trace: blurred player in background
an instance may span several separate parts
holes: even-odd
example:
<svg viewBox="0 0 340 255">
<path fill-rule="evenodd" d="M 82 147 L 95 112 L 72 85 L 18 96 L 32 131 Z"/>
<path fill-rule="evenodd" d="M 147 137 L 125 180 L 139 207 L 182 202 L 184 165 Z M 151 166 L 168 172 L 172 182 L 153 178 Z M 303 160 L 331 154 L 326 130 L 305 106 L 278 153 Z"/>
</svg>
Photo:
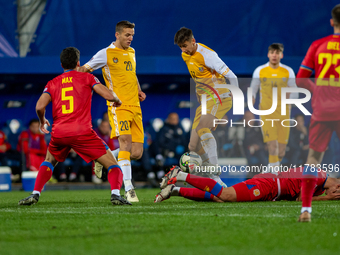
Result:
<svg viewBox="0 0 340 255">
<path fill-rule="evenodd" d="M 38 171 L 40 164 L 43 162 L 46 155 L 47 145 L 45 139 L 45 134 L 41 133 L 39 129 L 39 119 L 33 119 L 29 121 L 29 126 L 28 130 L 22 132 L 19 137 L 18 141 L 17 150 L 25 154 L 26 164 L 27 170 L 32 171 Z"/>
<path fill-rule="evenodd" d="M 313 93 L 312 98 L 312 103 L 313 113 L 311 119 L 309 131 L 309 147 L 310 147 L 304 172 L 307 177 L 303 180 L 302 189 L 302 207 L 299 219 L 302 222 L 311 220 L 311 211 L 312 195 L 314 191 L 316 181 L 315 177 L 316 173 L 313 169 L 313 165 L 321 164 L 325 150 L 326 150 L 334 130 L 340 138 L 340 117 L 339 113 L 340 105 L 340 81 L 339 77 L 340 73 L 340 5 L 336 5 L 331 12 L 332 18 L 329 22 L 334 29 L 334 34 L 328 36 L 315 41 L 311 44 L 301 65 L 297 77 L 298 86 L 308 89 Z M 308 78 L 315 72 L 316 83 L 315 84 Z"/>
<path fill-rule="evenodd" d="M 286 119 L 290 119 L 290 107 L 288 104 L 286 110 L 286 115 L 281 115 L 281 88 L 286 87 L 296 87 L 294 70 L 288 66 L 284 65 L 280 62 L 283 57 L 283 52 L 284 48 L 282 44 L 278 43 L 274 43 L 269 46 L 267 55 L 269 60 L 269 62 L 256 68 L 253 74 L 253 78 L 250 86 L 251 86 L 253 93 L 253 103 L 254 105 L 258 90 L 260 90 L 260 99 L 259 110 L 266 110 L 270 109 L 273 103 L 273 88 L 277 88 L 277 106 L 275 111 L 269 115 L 262 115 L 260 117 L 264 124 L 262 126 L 262 131 L 264 143 L 267 143 L 269 155 L 269 160 L 268 171 L 272 171 L 273 173 L 277 173 L 281 161 L 285 154 L 287 143 L 288 143 L 290 128 L 282 126 L 281 122 Z M 277 121 L 266 121 L 266 119 L 273 119 Z M 297 96 L 293 93 L 290 96 L 290 98 Z"/>
<path fill-rule="evenodd" d="M 303 179 L 303 167 L 289 169 L 289 171 L 279 173 L 278 175 L 270 173 L 259 174 L 250 179 L 234 185 L 231 187 L 224 188 L 213 179 L 196 176 L 193 178 L 192 174 L 181 171 L 180 167 L 176 166 L 163 178 L 166 180 L 162 191 L 156 195 L 155 202 L 161 202 L 173 196 L 181 196 L 191 200 L 200 201 L 227 202 L 241 202 L 264 201 L 276 201 L 280 200 L 301 201 L 301 184 Z M 340 200 L 340 180 L 335 178 L 328 177 L 327 173 L 318 169 L 318 174 L 316 179 L 315 188 L 312 194 L 314 200 Z M 184 188 L 176 187 L 175 184 L 178 181 L 184 181 L 197 188 Z M 318 197 L 326 191 L 326 196 Z"/>
<path fill-rule="evenodd" d="M 37 203 L 42 190 L 47 181 L 51 178 L 54 168 L 58 162 L 63 162 L 72 149 L 88 163 L 94 160 L 98 161 L 108 169 L 108 179 L 111 186 L 111 201 L 113 205 L 131 204 L 120 195 L 120 189 L 122 185 L 123 175 L 121 170 L 111 152 L 105 142 L 96 135 L 92 128 L 91 119 L 91 102 L 93 90 L 108 101 L 112 102 L 115 107 L 121 106 L 121 101 L 109 90 L 98 81 L 93 75 L 76 71 L 80 64 L 79 59 L 80 55 L 79 50 L 73 47 L 70 47 L 63 50 L 60 56 L 61 63 L 64 73 L 49 81 L 37 103 L 36 107 L 36 111 L 39 118 L 39 129 L 45 133 L 49 133 L 46 128 L 46 125 L 51 126 L 45 116 L 46 106 L 52 101 L 53 117 L 53 123 L 51 135 L 51 140 L 49 144 L 45 161 L 40 165 L 38 174 L 32 194 L 28 197 L 19 201 L 19 205 L 29 205 Z"/>
<path fill-rule="evenodd" d="M 122 21 L 116 24 L 116 34 L 115 32 L 116 41 L 106 48 L 102 49 L 94 55 L 92 59 L 78 70 L 89 73 L 102 67 L 102 71 L 106 85 L 110 90 L 115 92 L 122 101 L 122 106 L 118 108 L 112 106 L 111 102 L 107 102 L 109 119 L 112 129 L 111 138 L 118 137 L 120 148 L 118 156 L 118 162 L 122 169 L 124 178 L 125 194 L 129 202 L 139 202 L 131 181 L 132 177 L 131 159 L 135 160 L 140 159 L 143 153 L 143 149 L 144 135 L 140 102 L 144 101 L 146 97 L 145 93 L 141 89 L 136 74 L 136 69 L 135 50 L 130 47 L 135 32 L 134 31 L 135 24 L 128 21 Z M 96 172 L 101 172 L 101 166 L 96 165 Z"/>
<path fill-rule="evenodd" d="M 220 119 L 230 110 L 232 103 L 231 93 L 228 89 L 222 88 L 214 88 L 218 84 L 226 84 L 226 79 L 228 79 L 231 85 L 238 86 L 238 81 L 236 76 L 220 58 L 216 52 L 201 43 L 196 43 L 192 30 L 183 27 L 175 34 L 174 43 L 179 46 L 182 51 L 182 57 L 188 68 L 190 74 L 196 85 L 196 95 L 200 104 L 202 95 L 205 95 L 207 100 L 206 110 L 207 114 L 202 116 L 202 104 L 197 108 L 192 128 L 189 145 L 189 150 L 198 153 L 201 157 L 204 163 L 209 163 L 214 165 L 218 165 L 217 145 L 216 141 L 210 130 L 214 128 L 213 119 Z M 210 176 L 220 183 L 225 185 L 217 174 Z"/>
</svg>

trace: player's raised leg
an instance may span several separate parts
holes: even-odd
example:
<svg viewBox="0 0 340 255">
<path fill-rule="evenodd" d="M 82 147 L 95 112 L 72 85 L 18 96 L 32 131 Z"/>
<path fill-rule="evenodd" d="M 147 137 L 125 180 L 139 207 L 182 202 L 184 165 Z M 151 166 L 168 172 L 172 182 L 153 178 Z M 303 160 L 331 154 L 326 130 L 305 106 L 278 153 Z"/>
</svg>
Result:
<svg viewBox="0 0 340 255">
<path fill-rule="evenodd" d="M 41 192 L 44 186 L 47 182 L 52 176 L 53 171 L 58 162 L 51 153 L 47 150 L 45 161 L 40 165 L 38 174 L 35 183 L 34 189 L 31 195 L 19 201 L 18 205 L 31 205 L 37 203 L 41 194 Z"/>
<path fill-rule="evenodd" d="M 218 183 L 210 178 L 206 178 L 198 176 L 183 172 L 178 166 L 174 166 L 167 174 L 163 179 L 161 185 L 162 191 L 156 195 L 155 202 L 160 202 L 168 198 L 172 195 L 176 195 L 185 197 L 189 199 L 198 200 L 205 200 L 219 202 L 232 202 L 236 201 L 236 194 L 234 188 L 224 188 Z M 191 190 L 176 187 L 173 185 L 178 181 L 185 181 L 198 189 Z"/>
</svg>

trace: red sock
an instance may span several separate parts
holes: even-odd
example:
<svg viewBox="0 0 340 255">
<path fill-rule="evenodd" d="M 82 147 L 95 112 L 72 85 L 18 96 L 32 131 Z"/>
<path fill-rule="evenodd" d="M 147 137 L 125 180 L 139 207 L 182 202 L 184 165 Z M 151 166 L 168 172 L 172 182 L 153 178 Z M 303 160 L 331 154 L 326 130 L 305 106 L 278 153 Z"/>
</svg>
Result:
<svg viewBox="0 0 340 255">
<path fill-rule="evenodd" d="M 223 188 L 221 185 L 212 179 L 198 176 L 194 175 L 188 174 L 186 181 L 187 182 L 193 186 L 201 190 L 206 191 L 218 197 L 221 195 Z"/>
<path fill-rule="evenodd" d="M 34 191 L 38 191 L 41 192 L 43 188 L 46 183 L 52 176 L 52 175 L 54 168 L 52 164 L 49 162 L 45 161 L 40 165 L 38 174 L 35 182 Z"/>
<path fill-rule="evenodd" d="M 313 177 L 315 178 L 303 178 L 301 187 L 302 189 L 301 193 L 302 203 L 302 207 L 311 207 L 312 203 L 312 198 L 314 193 L 316 182 L 317 184 L 317 178 Z"/>
<path fill-rule="evenodd" d="M 120 190 L 122 186 L 123 180 L 123 174 L 121 168 L 118 166 L 120 165 L 113 165 L 108 168 L 108 180 L 111 186 L 111 190 L 117 189 Z"/>
<path fill-rule="evenodd" d="M 197 201 L 212 201 L 214 196 L 214 195 L 208 192 L 206 192 L 196 188 L 180 188 L 179 193 L 179 195 L 188 199 L 194 200 Z"/>
</svg>

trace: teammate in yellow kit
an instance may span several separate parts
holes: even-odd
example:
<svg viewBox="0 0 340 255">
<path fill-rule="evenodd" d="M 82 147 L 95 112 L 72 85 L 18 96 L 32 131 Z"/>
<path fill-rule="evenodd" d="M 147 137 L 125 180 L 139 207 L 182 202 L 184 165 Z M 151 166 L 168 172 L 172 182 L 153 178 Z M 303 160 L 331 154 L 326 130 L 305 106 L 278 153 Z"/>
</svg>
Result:
<svg viewBox="0 0 340 255">
<path fill-rule="evenodd" d="M 260 103 L 259 110 L 267 110 L 271 108 L 273 101 L 273 87 L 277 88 L 277 108 L 271 115 L 262 115 L 261 119 L 263 122 L 262 130 L 264 142 L 268 144 L 269 158 L 269 165 L 268 170 L 278 171 L 278 167 L 285 154 L 286 146 L 288 142 L 290 127 L 284 127 L 290 124 L 284 122 L 285 126 L 282 125 L 281 120 L 290 119 L 290 108 L 287 104 L 286 115 L 281 115 L 281 88 L 286 87 L 296 87 L 294 70 L 288 66 L 284 65 L 280 62 L 283 57 L 283 52 L 284 48 L 282 44 L 278 43 L 274 43 L 268 47 L 268 54 L 269 62 L 256 68 L 253 74 L 253 78 L 250 86 L 252 87 L 253 95 L 253 102 L 255 102 L 257 92 L 260 90 Z M 290 98 L 296 97 L 296 93 L 291 93 Z M 274 121 L 267 121 L 269 120 L 276 120 Z"/>
<path fill-rule="evenodd" d="M 115 92 L 122 102 L 121 107 L 117 108 L 112 106 L 111 102 L 107 102 L 109 119 L 112 129 L 111 137 L 118 137 L 120 148 L 118 156 L 118 163 L 122 169 L 126 196 L 128 201 L 133 202 L 139 202 L 131 181 L 132 177 L 131 164 L 130 159 L 137 159 L 141 158 L 143 151 L 144 134 L 142 120 L 140 101 L 144 101 L 146 96 L 141 90 L 136 74 L 136 67 L 135 50 L 130 46 L 133 39 L 135 24 L 128 21 L 122 21 L 116 24 L 116 34 L 115 32 L 116 41 L 109 46 L 101 50 L 94 55 L 92 59 L 79 69 L 79 71 L 91 72 L 94 70 L 101 68 L 106 85 L 111 91 Z"/>
<path fill-rule="evenodd" d="M 203 162 L 208 162 L 214 165 L 218 164 L 217 146 L 216 141 L 210 130 L 214 128 L 213 119 L 221 119 L 230 109 L 232 105 L 231 92 L 225 88 L 215 88 L 219 84 L 226 84 L 226 79 L 228 79 L 231 85 L 238 86 L 237 77 L 219 57 L 216 52 L 201 43 L 197 43 L 193 35 L 192 30 L 183 27 L 175 34 L 174 42 L 179 46 L 182 51 L 182 57 L 188 68 L 189 72 L 196 84 L 196 95 L 199 102 L 201 103 L 202 94 L 206 97 L 206 114 L 202 116 L 201 111 L 204 106 L 200 105 L 197 109 L 193 123 L 189 146 L 189 150 L 197 152 L 202 158 Z M 218 176 L 214 175 L 213 178 L 217 181 L 223 184 L 221 180 Z"/>
</svg>

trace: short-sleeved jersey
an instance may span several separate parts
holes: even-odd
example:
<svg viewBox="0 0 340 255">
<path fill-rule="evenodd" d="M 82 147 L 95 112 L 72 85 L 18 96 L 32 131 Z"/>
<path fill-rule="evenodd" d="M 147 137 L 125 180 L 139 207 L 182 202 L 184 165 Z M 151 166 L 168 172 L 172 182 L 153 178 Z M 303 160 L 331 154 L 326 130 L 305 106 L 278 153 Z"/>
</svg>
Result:
<svg viewBox="0 0 340 255">
<path fill-rule="evenodd" d="M 340 34 L 335 34 L 320 39 L 313 42 L 309 48 L 307 53 L 302 63 L 301 68 L 311 71 L 315 71 L 316 85 L 313 92 L 312 101 L 313 114 L 312 118 L 318 121 L 325 121 L 340 120 L 339 110 L 340 108 L 340 78 L 339 80 L 340 72 Z"/>
<path fill-rule="evenodd" d="M 188 68 L 190 74 L 196 84 L 196 92 L 198 96 L 205 94 L 209 97 L 207 91 L 213 95 L 214 95 L 214 91 L 210 88 L 212 88 L 217 91 L 219 95 L 230 91 L 227 89 L 215 88 L 216 84 L 227 84 L 224 77 L 230 70 L 226 64 L 219 58 L 217 53 L 203 44 L 197 43 L 197 50 L 193 55 L 189 55 L 183 52 L 182 53 L 182 57 Z"/>
<path fill-rule="evenodd" d="M 138 94 L 138 82 L 136 74 L 136 67 L 135 50 L 130 47 L 125 50 L 118 48 L 112 43 L 109 47 L 103 49 L 96 53 L 90 61 L 85 64 L 85 67 L 91 71 L 101 68 L 106 85 L 111 91 L 115 92 L 118 97 L 122 102 L 122 106 L 140 106 Z M 108 100 L 106 105 L 112 105 Z"/>
<path fill-rule="evenodd" d="M 84 73 L 72 70 L 64 73 L 49 81 L 45 88 L 43 93 L 47 93 L 51 96 L 53 120 L 52 131 L 52 136 L 57 138 L 74 136 L 87 134 L 92 131 L 91 114 L 91 108 L 92 90 L 95 85 L 100 83 L 96 77 L 88 73 Z"/>
<path fill-rule="evenodd" d="M 295 76 L 294 71 L 290 67 L 280 63 L 278 68 L 275 69 L 269 66 L 269 62 L 256 68 L 253 74 L 251 85 L 253 93 L 253 97 L 255 98 L 258 91 L 260 88 L 260 103 L 259 110 L 267 110 L 272 107 L 273 95 L 273 88 L 276 87 L 277 89 L 277 107 L 273 115 L 280 119 L 281 113 L 281 88 L 286 87 L 296 87 Z M 287 105 L 286 113 L 289 114 L 288 108 L 289 106 Z"/>
<path fill-rule="evenodd" d="M 280 181 L 280 186 L 281 192 L 280 199 L 283 200 L 294 200 L 298 197 L 301 190 L 302 181 L 303 177 L 303 167 L 299 167 L 297 168 L 292 168 L 288 170 L 290 171 L 279 173 L 278 177 Z M 324 193 L 324 185 L 327 179 L 327 174 L 326 172 L 321 170 L 321 169 L 314 170 L 319 172 L 318 173 L 317 181 L 314 193 L 313 197 L 314 196 L 318 196 Z"/>
</svg>

